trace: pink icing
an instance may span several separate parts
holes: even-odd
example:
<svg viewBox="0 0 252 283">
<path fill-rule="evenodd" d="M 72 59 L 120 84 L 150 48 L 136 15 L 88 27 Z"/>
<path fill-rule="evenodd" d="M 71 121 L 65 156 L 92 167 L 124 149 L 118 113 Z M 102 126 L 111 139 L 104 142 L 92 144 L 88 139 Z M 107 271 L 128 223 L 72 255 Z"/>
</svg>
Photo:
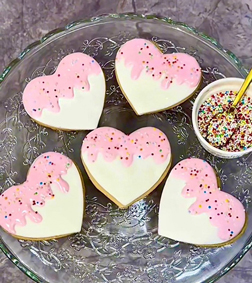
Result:
<svg viewBox="0 0 252 283">
<path fill-rule="evenodd" d="M 245 211 L 241 202 L 231 195 L 219 190 L 215 173 L 213 169 L 206 161 L 195 158 L 191 158 L 180 161 L 172 170 L 170 176 L 184 180 L 187 183 L 182 192 L 183 197 L 188 198 L 196 197 L 196 201 L 191 206 L 188 211 L 193 215 L 198 214 L 206 213 L 209 215 L 210 223 L 218 228 L 218 235 L 222 240 L 227 241 L 238 235 L 242 229 L 245 223 Z"/>
<path fill-rule="evenodd" d="M 0 196 L 0 225 L 7 231 L 13 234 L 16 234 L 15 227 L 17 225 L 22 226 L 26 226 L 26 217 L 29 217 L 33 222 L 38 223 L 42 221 L 42 216 L 36 211 L 36 207 L 44 207 L 47 200 L 55 198 L 53 192 L 51 189 L 50 184 L 54 183 L 62 193 L 67 193 L 69 190 L 69 185 L 60 177 L 65 174 L 72 164 L 72 161 L 67 157 L 55 152 L 48 152 L 39 156 L 33 163 L 28 171 L 27 180 L 22 184 L 11 187 Z"/>
<path fill-rule="evenodd" d="M 150 156 L 152 156 L 157 164 L 159 164 L 170 158 L 171 151 L 169 142 L 165 134 L 158 129 L 151 127 L 147 127 L 139 129 L 129 135 L 126 135 L 122 132 L 114 128 L 108 127 L 102 127 L 94 130 L 85 137 L 82 147 L 82 153 L 88 152 L 88 158 L 91 162 L 95 162 L 99 153 L 102 153 L 104 159 L 109 163 L 119 156 L 122 162 L 126 166 L 130 166 L 133 161 L 134 156 L 145 159 Z"/>
<path fill-rule="evenodd" d="M 38 77 L 29 82 L 23 92 L 23 100 L 24 106 L 29 115 L 33 117 L 40 117 L 44 108 L 56 113 L 60 111 L 59 102 L 59 98 L 63 98 L 70 99 L 74 97 L 74 88 L 85 91 L 89 91 L 90 87 L 88 79 L 88 75 L 97 75 L 102 72 L 101 68 L 97 62 L 91 57 L 82 53 L 75 53 L 68 55 L 61 60 L 56 71 L 53 75 Z"/>
<path fill-rule="evenodd" d="M 134 80 L 138 79 L 142 72 L 145 72 L 151 76 L 155 80 L 161 80 L 161 85 L 163 89 L 168 89 L 175 79 L 177 84 L 186 84 L 192 87 L 196 87 L 199 83 L 201 79 L 201 70 L 199 65 L 195 58 L 185 53 L 163 54 L 161 52 L 153 43 L 147 40 L 143 39 L 134 39 L 125 43 L 119 50 L 115 59 L 119 61 L 124 59 L 125 65 L 127 67 L 132 67 L 132 79 Z"/>
</svg>

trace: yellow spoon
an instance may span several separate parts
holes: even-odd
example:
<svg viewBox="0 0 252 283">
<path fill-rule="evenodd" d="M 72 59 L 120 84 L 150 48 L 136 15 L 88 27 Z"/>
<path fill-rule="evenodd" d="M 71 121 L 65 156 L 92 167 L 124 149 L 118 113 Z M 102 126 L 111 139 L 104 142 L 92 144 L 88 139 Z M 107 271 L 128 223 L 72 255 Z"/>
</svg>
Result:
<svg viewBox="0 0 252 283">
<path fill-rule="evenodd" d="M 245 80 L 242 85 L 232 105 L 230 109 L 232 112 L 235 109 L 239 101 L 240 101 L 244 94 L 250 84 L 252 80 L 252 69 L 251 69 Z"/>
</svg>

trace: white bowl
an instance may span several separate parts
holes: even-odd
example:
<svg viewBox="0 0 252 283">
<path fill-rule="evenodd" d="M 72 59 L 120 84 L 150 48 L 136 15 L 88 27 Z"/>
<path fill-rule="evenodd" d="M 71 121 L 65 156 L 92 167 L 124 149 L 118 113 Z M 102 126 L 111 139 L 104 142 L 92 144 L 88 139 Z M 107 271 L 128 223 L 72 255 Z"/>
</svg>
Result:
<svg viewBox="0 0 252 283">
<path fill-rule="evenodd" d="M 198 125 L 198 112 L 200 107 L 203 103 L 206 100 L 213 94 L 224 91 L 239 91 L 240 88 L 244 80 L 240 78 L 225 78 L 213 82 L 206 86 L 199 94 L 194 103 L 192 113 L 192 122 L 195 133 L 199 141 L 204 148 L 210 153 L 218 157 L 222 158 L 231 159 L 240 157 L 251 152 L 252 152 L 252 147 L 243 151 L 235 152 L 230 152 L 218 149 L 209 144 L 202 136 L 200 133 Z M 246 94 L 252 98 L 252 85 L 247 89 Z"/>
</svg>

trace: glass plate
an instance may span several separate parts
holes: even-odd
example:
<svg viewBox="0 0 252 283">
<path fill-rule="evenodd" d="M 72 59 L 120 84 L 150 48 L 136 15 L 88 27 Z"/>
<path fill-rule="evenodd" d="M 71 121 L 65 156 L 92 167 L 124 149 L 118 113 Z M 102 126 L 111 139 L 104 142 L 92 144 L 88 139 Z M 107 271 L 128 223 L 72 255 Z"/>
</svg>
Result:
<svg viewBox="0 0 252 283">
<path fill-rule="evenodd" d="M 203 68 L 203 86 L 215 80 L 227 76 L 242 77 L 246 76 L 246 71 L 232 53 L 223 49 L 215 40 L 188 27 L 182 23 L 176 23 L 169 19 L 150 16 L 124 15 L 109 15 L 71 24 L 64 28 L 54 31 L 27 48 L 1 75 L 0 96 L 0 186 L 1 193 L 10 186 L 24 181 L 30 164 L 40 153 L 50 150 L 62 152 L 72 158 L 81 167 L 87 188 L 86 205 L 86 213 L 81 233 L 58 240 L 35 242 L 17 240 L 0 230 L 1 246 L 4 253 L 24 272 L 38 282 L 76 282 L 95 283 L 112 282 L 116 283 L 141 282 L 213 282 L 219 278 L 238 262 L 251 246 L 252 209 L 251 205 L 252 185 L 252 154 L 237 160 L 227 160 L 219 159 L 207 153 L 199 144 L 194 134 L 191 123 L 191 111 L 195 96 L 188 101 L 172 110 L 150 115 L 137 117 L 131 109 L 122 94 L 115 79 L 114 70 L 114 58 L 119 47 L 126 41 L 135 37 L 141 37 L 155 41 L 165 53 L 184 52 L 194 56 Z M 249 216 L 248 228 L 243 236 L 232 245 L 220 248 L 207 249 L 181 243 L 157 236 L 157 216 L 160 197 L 164 182 L 146 198 L 133 205 L 128 210 L 120 210 L 95 188 L 88 179 L 80 160 L 80 145 L 87 132 L 56 132 L 38 125 L 31 121 L 24 110 L 21 100 L 21 93 L 25 86 L 32 78 L 53 73 L 60 60 L 65 56 L 75 51 L 82 51 L 94 57 L 103 67 L 106 77 L 107 87 L 105 107 L 100 122 L 100 126 L 112 126 L 129 133 L 137 128 L 145 126 L 156 126 L 166 133 L 171 143 L 173 156 L 173 165 L 182 159 L 191 156 L 203 158 L 213 166 L 221 178 L 223 190 L 233 194 L 242 201 Z"/>
</svg>

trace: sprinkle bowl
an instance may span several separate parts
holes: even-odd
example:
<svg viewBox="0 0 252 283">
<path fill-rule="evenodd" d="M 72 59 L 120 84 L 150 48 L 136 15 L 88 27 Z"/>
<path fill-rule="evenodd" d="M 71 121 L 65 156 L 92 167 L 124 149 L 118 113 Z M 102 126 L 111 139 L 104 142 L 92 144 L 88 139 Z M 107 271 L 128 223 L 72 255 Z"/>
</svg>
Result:
<svg viewBox="0 0 252 283">
<path fill-rule="evenodd" d="M 220 92 L 224 92 L 229 91 L 238 92 L 244 80 L 240 78 L 225 78 L 217 80 L 211 83 L 201 90 L 194 103 L 192 113 L 192 122 L 195 133 L 201 145 L 210 153 L 218 157 L 223 158 L 229 159 L 238 158 L 248 153 L 252 152 L 252 147 L 241 151 L 234 151 L 236 152 L 222 150 L 211 145 L 201 134 L 199 128 L 198 120 L 199 110 L 202 104 L 212 95 L 216 94 Z M 252 87 L 250 86 L 246 92 L 247 96 L 252 97 Z"/>
</svg>

